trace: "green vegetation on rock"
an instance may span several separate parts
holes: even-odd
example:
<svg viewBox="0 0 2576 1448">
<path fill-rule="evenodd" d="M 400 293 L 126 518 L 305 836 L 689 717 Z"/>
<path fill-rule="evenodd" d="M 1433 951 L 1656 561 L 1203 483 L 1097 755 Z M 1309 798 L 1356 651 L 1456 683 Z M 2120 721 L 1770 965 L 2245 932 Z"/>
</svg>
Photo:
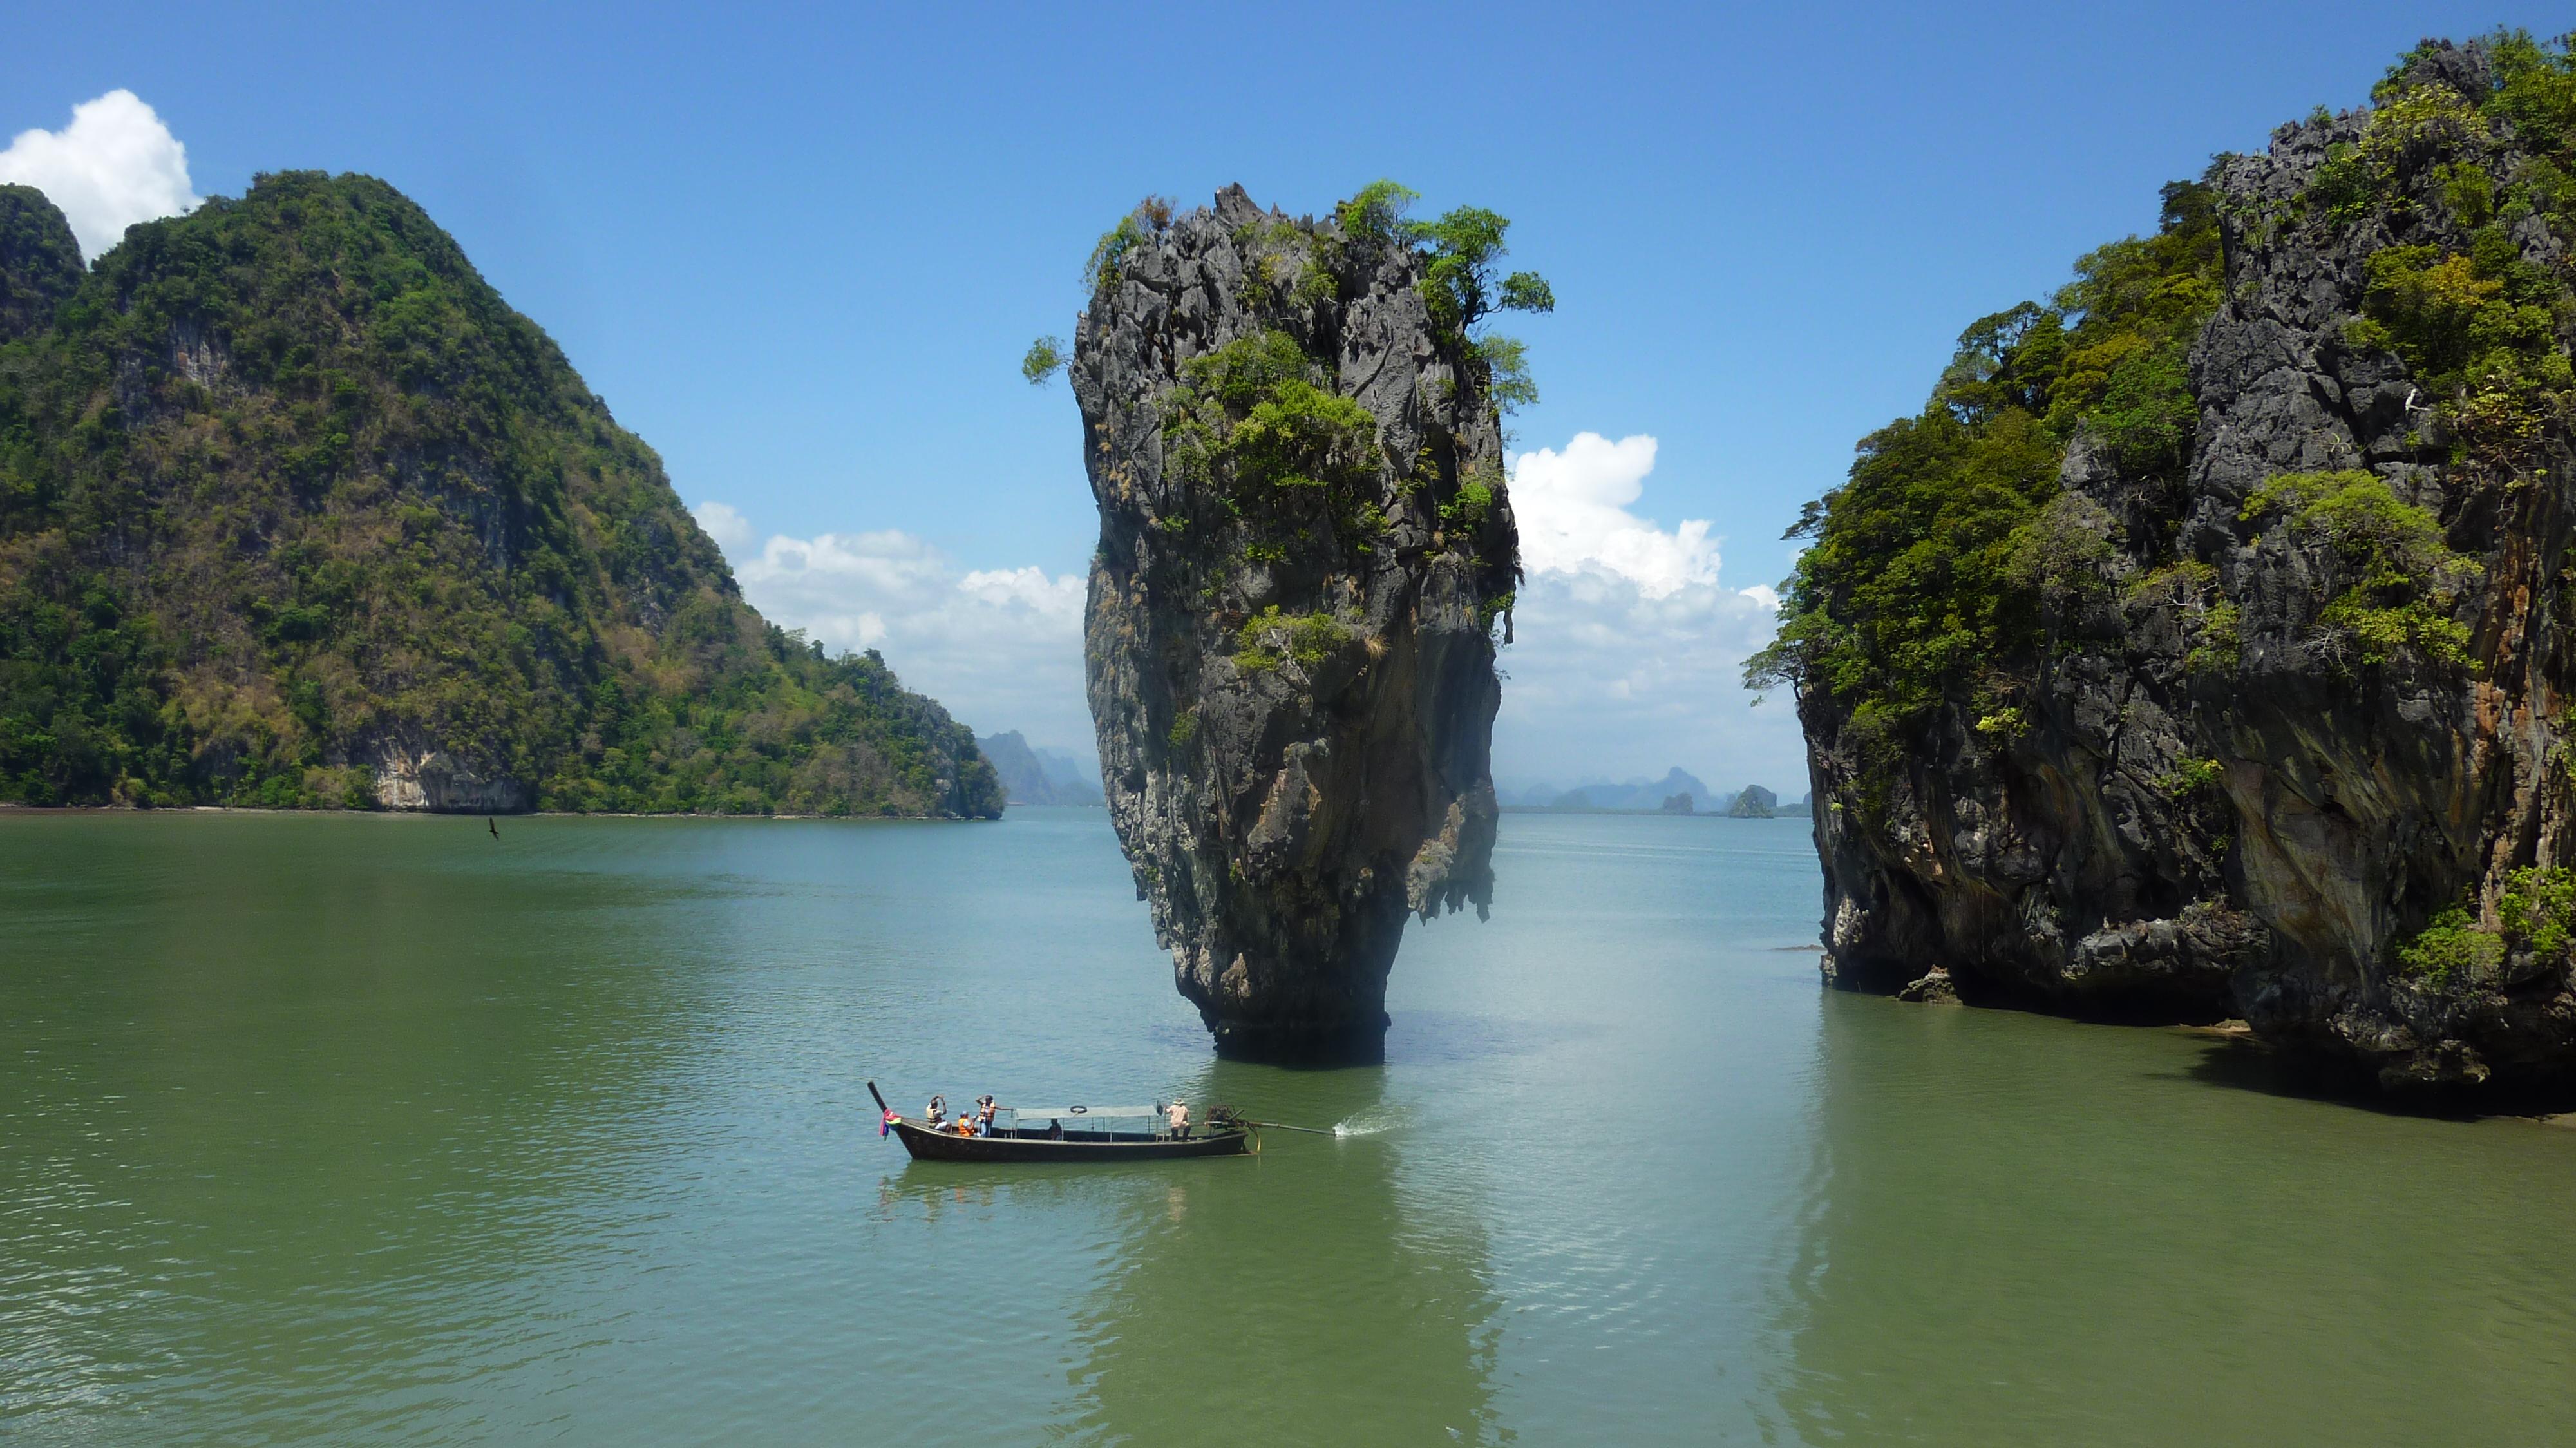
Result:
<svg viewBox="0 0 2576 1448">
<path fill-rule="evenodd" d="M 1122 279 L 1124 258 L 1135 248 L 1163 229 L 1171 220 L 1172 204 L 1166 197 L 1148 196 L 1100 237 L 1085 264 L 1084 279 L 1087 290 L 1094 294 L 1116 287 Z"/>
<path fill-rule="evenodd" d="M 2560 338 L 2576 320 L 2576 292 L 2562 269 L 2527 261 L 2515 232 L 2535 217 L 2564 229 L 2576 220 L 2576 61 L 2563 41 L 2544 45 L 2520 30 L 2486 38 L 2488 89 L 2473 96 L 2415 70 L 2425 51 L 2410 52 L 2374 90 L 2375 106 L 2358 141 L 2338 146 L 2317 169 L 2301 202 L 2336 225 L 2359 225 L 2374 214 L 2409 222 L 2428 209 L 2467 244 L 2389 244 L 2366 259 L 2368 286 L 2361 314 L 2344 328 L 2349 346 L 2396 353 L 2422 388 L 2426 410 L 2449 435 L 2448 460 L 2502 476 L 2519 468 L 2547 419 L 2569 406 L 2576 382 Z"/>
<path fill-rule="evenodd" d="M 1021 368 L 1023 378 L 1034 386 L 1041 386 L 1066 365 L 1065 345 L 1061 338 L 1050 335 L 1035 339 L 1022 359 Z"/>
<path fill-rule="evenodd" d="M 2128 584 L 2124 604 L 2134 615 L 2160 609 L 2173 611 L 2191 644 L 2183 663 L 2187 673 L 2223 676 L 2234 673 L 2241 661 L 2241 607 L 2221 593 L 2215 566 L 2188 557 L 2141 573 Z"/>
<path fill-rule="evenodd" d="M 2050 517 L 2067 446 L 2079 438 L 2127 477 L 2179 483 L 2197 423 L 2185 365 L 2192 338 L 2221 298 L 2216 194 L 2206 182 L 2168 185 L 2160 233 L 2096 250 L 2049 304 L 2025 303 L 1970 326 L 1925 411 L 1864 438 L 1848 482 L 1808 508 L 1790 534 L 1814 539 L 1785 588 L 1779 635 L 1746 669 L 1752 687 L 1801 682 L 1842 699 L 1865 734 L 1916 719 L 1942 697 L 1975 695 L 1985 676 L 2029 663 L 2047 647 L 2045 591 L 2087 573 L 2070 553 L 2107 547 L 2106 524 Z M 2344 330 L 2349 346 L 2394 352 L 2417 382 L 2432 432 L 2449 437 L 2447 459 L 2509 473 L 2548 418 L 2576 399 L 2564 335 L 2576 322 L 2576 294 L 2563 275 L 2524 260 L 2512 230 L 2533 216 L 2576 221 L 2576 70 L 2565 47 L 2510 31 L 2487 40 L 2493 85 L 2480 97 L 2409 77 L 2412 54 L 2381 85 L 2358 140 L 2335 148 L 2273 225 L 2312 219 L 2347 228 L 2376 213 L 2409 214 L 2428 189 L 2470 242 L 2458 251 L 2420 243 L 2386 246 L 2368 258 L 2364 305 Z M 2276 478 L 2245 505 L 2246 522 L 2282 512 L 2295 530 L 2325 536 L 2358 576 L 2321 613 L 2319 627 L 2364 663 L 2383 663 L 2397 650 L 2462 663 L 2469 636 L 2448 611 L 2477 565 L 2446 547 L 2437 521 L 2366 472 Z M 2187 560 L 2132 587 L 2130 601 L 2178 608 L 2196 640 L 2188 664 L 2196 673 L 2236 667 L 2239 609 Z"/>
<path fill-rule="evenodd" d="M 379 771 L 440 753 L 522 805 L 593 810 L 945 814 L 996 813 L 999 788 L 969 734 L 870 655 L 833 659 L 744 606 L 720 554 L 678 501 L 652 451 L 617 425 L 544 332 L 509 308 L 422 210 L 380 180 L 293 173 L 259 177 L 248 195 L 132 229 L 38 328 L 0 346 L 0 800 L 38 803 L 369 805 Z"/>
<path fill-rule="evenodd" d="M 1318 665 L 1355 636 L 1353 627 L 1328 613 L 1285 613 L 1275 604 L 1250 619 L 1240 628 L 1234 663 L 1245 673 L 1270 672 L 1291 661 L 1308 670 Z"/>
<path fill-rule="evenodd" d="M 1165 397 L 1163 429 L 1170 466 L 1245 528 L 1245 557 L 1254 562 L 1283 562 L 1291 545 L 1314 542 L 1326 530 L 1365 552 L 1385 524 L 1384 514 L 1371 499 L 1383 461 L 1375 418 L 1357 401 L 1331 390 L 1328 366 L 1309 357 L 1290 334 L 1272 330 L 1239 339 L 1182 365 L 1182 381 Z"/>
<path fill-rule="evenodd" d="M 1183 365 L 1184 383 L 1168 399 L 1164 431 L 1177 466 L 1193 477 L 1218 476 L 1244 494 L 1270 488 L 1338 490 L 1369 479 L 1378 465 L 1376 420 L 1357 401 L 1329 390 L 1323 366 L 1309 358 L 1292 336 L 1275 330 L 1238 340 Z"/>
<path fill-rule="evenodd" d="M 2484 926 L 2468 908 L 2456 905 L 2439 912 L 2424 929 L 2395 948 L 2400 972 L 2440 992 L 2493 983 L 2500 967 L 2514 956 L 2527 956 L 2536 967 L 2555 968 L 2565 965 L 2576 951 L 2576 869 L 2525 867 L 2507 873 L 2496 900 L 2496 926 Z"/>
<path fill-rule="evenodd" d="M 2397 948 L 2398 965 L 2403 973 L 2442 991 L 2492 975 L 2505 954 L 2505 943 L 2500 933 L 2479 927 L 2466 908 L 2454 907 L 2442 911 L 2417 935 Z"/>
<path fill-rule="evenodd" d="M 61 213 L 35 188 L 23 185 L 0 185 L 0 343 L 45 326 L 58 304 L 76 290 L 85 272 L 77 243 Z"/>
<path fill-rule="evenodd" d="M 1787 536 L 1814 538 L 1784 590 L 1776 640 L 1747 663 L 1747 685 L 1761 689 L 1799 681 L 1846 699 L 1864 732 L 1888 730 L 1919 716 L 1949 692 L 1972 691 L 1995 668 L 2032 658 L 2043 645 L 2042 588 L 2066 570 L 2050 551 L 2099 545 L 2049 521 L 2067 448 L 2079 435 L 2128 471 L 2177 478 L 2189 454 L 2195 419 L 2184 360 L 2197 328 L 2219 301 L 2221 262 L 2213 194 L 2204 182 L 2166 186 L 2160 231 L 2101 247 L 2078 262 L 2076 278 L 2044 305 L 2026 302 L 1971 325 L 1921 415 L 1891 423 L 1863 440 L 1847 483 L 1806 508 Z"/>
<path fill-rule="evenodd" d="M 1483 384 L 1499 411 L 1506 413 L 1537 403 L 1538 392 L 1526 366 L 1526 346 L 1521 340 L 1480 330 L 1482 324 L 1498 311 L 1552 312 L 1556 303 L 1551 285 L 1537 273 L 1525 271 L 1497 275 L 1497 265 L 1506 254 L 1510 221 L 1485 207 L 1458 207 L 1429 220 L 1409 220 L 1407 213 L 1419 194 L 1392 181 L 1380 179 L 1338 206 L 1335 214 L 1346 236 L 1379 245 L 1410 244 L 1420 248 L 1428 258 L 1418 287 L 1437 333 L 1461 341 L 1486 374 Z"/>
<path fill-rule="evenodd" d="M 2385 481 L 2368 471 L 2346 471 L 2277 475 L 2256 488 L 2242 507 L 2241 519 L 2252 522 L 2277 513 L 2285 517 L 2292 531 L 2320 536 L 2353 571 L 2354 579 L 2323 606 L 2316 622 L 2332 638 L 2349 639 L 2362 663 L 2383 664 L 2401 647 L 2426 658 L 2466 667 L 2469 629 L 2449 616 L 2450 607 L 2468 580 L 2483 571 L 2479 563 L 2447 547 L 2439 522 L 2428 511 L 2397 499 Z"/>
</svg>

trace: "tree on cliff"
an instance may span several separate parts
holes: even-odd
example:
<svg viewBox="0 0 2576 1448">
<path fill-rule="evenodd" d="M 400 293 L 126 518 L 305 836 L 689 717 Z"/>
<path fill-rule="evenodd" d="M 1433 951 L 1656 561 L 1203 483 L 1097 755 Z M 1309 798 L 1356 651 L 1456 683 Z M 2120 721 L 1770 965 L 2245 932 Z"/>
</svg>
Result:
<svg viewBox="0 0 2576 1448">
<path fill-rule="evenodd" d="M 1801 683 L 1846 697 L 1865 728 L 1892 729 L 1918 718 L 1948 691 L 1973 688 L 2001 661 L 2027 658 L 2045 643 L 2040 597 L 2052 544 L 2063 540 L 2047 519 L 2068 445 L 2078 433 L 2129 468 L 2177 487 L 2189 456 L 2195 418 L 2186 365 L 2188 349 L 2219 296 L 2221 261 L 2212 191 L 2206 179 L 2167 185 L 2158 233 L 2104 245 L 2077 262 L 2076 277 L 2045 305 L 2027 301 L 1970 325 L 1921 414 L 1891 423 L 1862 440 L 1847 483 L 1806 507 L 1784 537 L 1814 539 L 1783 586 L 1780 632 L 1745 668 L 1754 689 Z"/>
</svg>

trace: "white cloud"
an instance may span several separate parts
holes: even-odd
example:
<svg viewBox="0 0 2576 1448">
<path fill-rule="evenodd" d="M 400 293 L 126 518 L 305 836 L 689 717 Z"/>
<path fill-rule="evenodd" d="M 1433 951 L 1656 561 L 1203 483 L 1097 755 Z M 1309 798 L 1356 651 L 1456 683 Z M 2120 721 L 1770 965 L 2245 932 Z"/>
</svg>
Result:
<svg viewBox="0 0 2576 1448">
<path fill-rule="evenodd" d="M 1515 604 L 1515 644 L 1501 658 L 1507 677 L 1494 748 L 1497 778 L 1519 784 L 1544 782 L 1566 787 L 1593 779 L 1654 775 L 1679 764 L 1721 789 L 1760 782 L 1793 798 L 1805 792 L 1804 751 L 1790 701 L 1783 695 L 1756 707 L 1740 681 L 1743 659 L 1770 640 L 1778 597 L 1766 584 L 1732 589 L 1721 582 L 1721 552 L 1705 521 L 1687 520 L 1670 531 L 1632 512 L 1656 459 L 1656 439 L 1641 434 L 1613 442 L 1587 431 L 1559 451 L 1544 449 L 1514 457 L 1511 493 L 1527 577 Z"/>
<path fill-rule="evenodd" d="M 22 183 L 41 189 L 64 213 L 86 257 L 92 261 L 119 242 L 130 224 L 190 211 L 199 204 L 188 173 L 184 146 L 172 135 L 152 107 L 127 90 L 118 89 L 74 107 L 72 122 L 60 132 L 32 129 L 18 133 L 0 157 L 0 182 Z"/>
<path fill-rule="evenodd" d="M 756 533 L 745 516 L 728 504 L 708 500 L 691 509 L 700 526 L 727 555 L 729 560 L 739 555 L 756 541 Z"/>
<path fill-rule="evenodd" d="M 748 601 L 781 627 L 801 628 L 833 650 L 878 648 L 908 687 L 929 694 L 980 734 L 1020 729 L 1037 745 L 1065 749 L 1087 759 L 1093 748 L 1081 667 L 1085 580 L 1032 567 L 962 572 L 927 542 L 901 531 L 761 537 L 748 519 L 728 504 L 704 501 L 692 509 L 700 524 L 728 555 Z"/>
<path fill-rule="evenodd" d="M 1648 597 L 1662 598 L 1688 586 L 1716 583 L 1720 555 L 1706 520 L 1686 520 L 1670 533 L 1626 510 L 1642 496 L 1644 478 L 1653 469 L 1658 444 L 1651 435 L 1633 435 L 1613 443 L 1594 432 L 1578 433 L 1561 454 L 1546 448 L 1513 458 L 1511 496 L 1520 531 L 1524 566 L 1531 572 L 1571 572 L 1594 566 L 1632 581 Z"/>
</svg>

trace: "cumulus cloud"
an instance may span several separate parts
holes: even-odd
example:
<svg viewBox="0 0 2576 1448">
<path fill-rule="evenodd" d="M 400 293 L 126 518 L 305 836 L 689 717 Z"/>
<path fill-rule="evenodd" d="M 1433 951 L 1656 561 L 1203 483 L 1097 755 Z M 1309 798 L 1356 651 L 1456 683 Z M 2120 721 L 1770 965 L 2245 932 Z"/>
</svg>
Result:
<svg viewBox="0 0 2576 1448">
<path fill-rule="evenodd" d="M 782 627 L 801 628 L 833 650 L 879 649 L 907 686 L 929 694 L 981 734 L 1020 729 L 1034 743 L 1088 755 L 1092 737 L 1083 686 L 1081 628 L 1086 583 L 1078 575 L 1051 575 L 1041 568 L 963 570 L 925 541 L 901 531 L 762 536 L 741 512 L 722 502 L 702 502 L 692 512 L 727 555 L 750 603 Z"/>
<path fill-rule="evenodd" d="M 74 107 L 71 123 L 60 131 L 32 129 L 18 133 L 0 157 L 0 182 L 28 184 L 42 190 L 64 213 L 86 257 L 93 260 L 118 243 L 129 225 L 191 210 L 199 204 L 188 173 L 185 147 L 174 137 L 152 107 L 127 90 L 117 89 Z"/>
<path fill-rule="evenodd" d="M 697 505 L 691 510 L 699 525 L 726 554 L 729 562 L 736 561 L 756 539 L 756 533 L 746 517 L 736 509 L 722 502 L 708 501 Z"/>
<path fill-rule="evenodd" d="M 1593 779 L 1653 775 L 1678 764 L 1724 789 L 1755 781 L 1795 796 L 1804 792 L 1803 746 L 1785 698 L 1757 706 L 1740 682 L 1743 660 L 1771 638 L 1778 600 L 1770 586 L 1726 587 L 1721 578 L 1721 551 L 1704 520 L 1685 520 L 1669 530 L 1633 511 L 1656 460 L 1656 439 L 1642 434 L 1612 441 L 1586 431 L 1559 450 L 1541 449 L 1512 458 L 1512 502 L 1521 529 L 1525 578 L 1515 609 L 1515 643 L 1502 657 L 1508 677 L 1496 737 L 1496 771 L 1502 780 L 1567 786 Z"/>
<path fill-rule="evenodd" d="M 1524 565 L 1530 572 L 1578 572 L 1597 568 L 1630 580 L 1648 597 L 1662 598 L 1686 587 L 1716 583 L 1720 554 L 1706 520 L 1686 520 L 1670 533 L 1627 510 L 1642 496 L 1643 482 L 1654 466 L 1658 444 L 1653 436 L 1635 435 L 1613 442 L 1594 432 L 1579 433 L 1561 453 L 1547 448 L 1514 457 L 1511 495 L 1520 530 Z"/>
</svg>

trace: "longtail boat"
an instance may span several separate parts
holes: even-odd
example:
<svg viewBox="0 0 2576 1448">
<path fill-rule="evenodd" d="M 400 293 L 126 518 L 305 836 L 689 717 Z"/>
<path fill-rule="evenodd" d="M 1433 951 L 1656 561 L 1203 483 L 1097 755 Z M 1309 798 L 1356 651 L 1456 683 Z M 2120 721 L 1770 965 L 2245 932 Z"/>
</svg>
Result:
<svg viewBox="0 0 2576 1448">
<path fill-rule="evenodd" d="M 1252 1129 L 1221 1108 L 1211 1111 L 1206 1129 L 1179 1135 L 1167 1129 L 1163 1105 L 1135 1107 L 1068 1106 L 1035 1108 L 996 1107 L 992 1126 L 985 1135 L 961 1133 L 951 1121 L 937 1126 L 893 1112 L 872 1081 L 867 1086 L 882 1111 L 885 1131 L 898 1137 L 913 1159 L 985 1163 L 1070 1163 L 1231 1156 L 1258 1149 Z"/>
</svg>

